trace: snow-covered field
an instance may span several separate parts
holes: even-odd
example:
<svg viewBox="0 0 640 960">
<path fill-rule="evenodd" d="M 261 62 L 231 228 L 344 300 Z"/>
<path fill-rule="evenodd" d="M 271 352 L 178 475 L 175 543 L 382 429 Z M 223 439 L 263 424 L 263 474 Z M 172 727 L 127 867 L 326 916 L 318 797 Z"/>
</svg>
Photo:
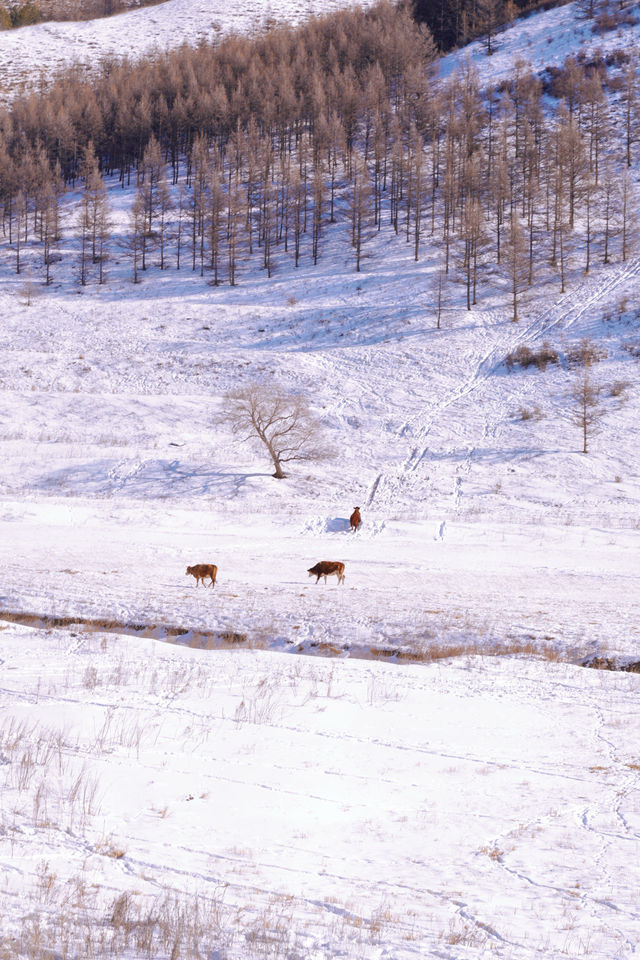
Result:
<svg viewBox="0 0 640 960">
<path fill-rule="evenodd" d="M 126 261 L 109 263 L 109 284 L 79 289 L 70 257 L 56 268 L 54 285 L 25 303 L 25 284 L 5 269 L 0 277 L 2 364 L 0 368 L 0 617 L 0 669 L 0 957 L 140 957 L 425 958 L 633 957 L 640 939 L 639 676 L 580 667 L 588 656 L 640 661 L 639 359 L 638 257 L 584 274 L 576 262 L 565 295 L 550 278 L 523 303 L 520 324 L 511 323 L 505 290 L 499 283 L 468 313 L 461 288 L 449 290 L 440 330 L 435 329 L 430 259 L 414 263 L 409 247 L 385 231 L 366 243 L 362 274 L 328 241 L 317 268 L 281 259 L 270 282 L 254 263 L 243 265 L 238 288 L 208 286 L 188 271 L 154 271 L 134 288 Z M 293 466 L 288 480 L 276 482 L 261 451 L 234 439 L 224 418 L 226 391 L 265 374 L 309 397 L 335 455 L 328 462 Z M 550 342 L 563 357 L 586 336 L 607 351 L 593 372 L 603 387 L 603 416 L 584 456 L 569 397 L 575 374 L 565 362 L 540 371 L 505 368 L 504 357 L 518 345 Z M 306 569 L 322 558 L 346 562 L 346 585 L 309 580 Z M 197 587 L 184 568 L 200 561 L 219 565 L 216 589 Z M 527 20 L 503 41 L 524 54 Z M 365 521 L 356 535 L 348 531 L 348 515 L 357 503 Z M 175 0 L 134 16 L 168 17 Z M 571 7 L 551 14 L 571 27 Z"/>
<path fill-rule="evenodd" d="M 115 636 L 22 627 L 0 633 L 2 695 L 10 704 L 3 727 L 2 882 L 0 893 L 4 957 L 34 956 L 55 926 L 61 955 L 137 957 L 427 958 L 632 957 L 638 942 L 638 744 L 637 676 L 521 659 L 462 658 L 452 662 L 398 668 L 374 662 L 318 659 L 257 651 L 205 652 Z M 80 951 L 61 952 L 79 931 Z"/>
</svg>

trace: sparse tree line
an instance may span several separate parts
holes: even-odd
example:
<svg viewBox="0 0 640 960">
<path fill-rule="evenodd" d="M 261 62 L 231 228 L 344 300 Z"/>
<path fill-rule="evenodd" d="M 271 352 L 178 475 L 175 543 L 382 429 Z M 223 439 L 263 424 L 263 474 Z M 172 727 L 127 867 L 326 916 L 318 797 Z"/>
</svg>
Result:
<svg viewBox="0 0 640 960">
<path fill-rule="evenodd" d="M 23 98 L 0 118 L 0 196 L 4 243 L 19 274 L 25 243 L 40 243 L 44 281 L 51 281 L 61 233 L 60 202 L 68 187 L 81 193 L 72 227 L 79 240 L 78 282 L 106 280 L 105 263 L 114 244 L 106 176 L 135 190 L 125 243 L 135 282 L 149 269 L 188 268 L 215 284 L 236 281 L 245 258 L 257 256 L 270 277 L 277 252 L 286 252 L 297 267 L 302 256 L 317 264 L 326 230 L 336 222 L 346 225 L 356 271 L 374 234 L 389 224 L 418 261 L 425 242 L 439 251 L 437 304 L 439 322 L 446 279 L 462 282 L 469 310 L 500 273 L 516 320 L 524 291 L 534 284 L 542 266 L 556 270 L 562 291 L 578 261 L 587 273 L 596 261 L 627 260 L 636 230 L 636 192 L 629 171 L 635 160 L 638 113 L 638 64 L 624 55 L 589 63 L 570 59 L 543 82 L 518 63 L 510 81 L 491 91 L 483 90 L 469 65 L 446 83 L 431 74 L 435 50 L 430 34 L 415 23 L 407 9 L 384 3 L 369 11 L 354 10 L 311 21 L 299 29 L 281 27 L 253 40 L 239 37 L 130 64 L 107 63 L 95 84 L 66 72 L 47 93 Z M 616 88 L 618 116 L 611 116 L 608 93 Z M 542 102 L 545 92 L 557 98 L 555 113 Z"/>
</svg>

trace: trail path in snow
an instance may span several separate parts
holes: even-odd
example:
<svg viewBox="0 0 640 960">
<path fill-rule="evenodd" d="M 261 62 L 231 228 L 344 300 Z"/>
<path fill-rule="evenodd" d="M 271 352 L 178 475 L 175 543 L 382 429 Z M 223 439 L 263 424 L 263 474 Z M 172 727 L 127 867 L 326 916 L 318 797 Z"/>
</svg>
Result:
<svg viewBox="0 0 640 960">
<path fill-rule="evenodd" d="M 444 450 L 428 445 L 434 427 L 437 423 L 444 436 L 456 437 L 463 422 L 470 422 L 477 439 L 467 444 L 463 460 L 456 465 L 451 487 L 454 513 L 459 510 L 462 478 L 470 473 L 477 445 L 483 445 L 487 439 L 495 439 L 505 416 L 505 406 L 502 398 L 496 401 L 492 399 L 489 383 L 504 363 L 505 357 L 519 345 L 539 342 L 547 332 L 569 332 L 586 315 L 602 302 L 608 303 L 616 289 L 626 290 L 640 275 L 640 258 L 635 257 L 622 267 L 583 278 L 580 286 L 565 293 L 553 304 L 532 316 L 525 304 L 519 324 L 500 322 L 495 313 L 473 313 L 480 325 L 478 335 L 489 348 L 466 351 L 458 369 L 459 383 L 445 396 L 426 406 L 418 402 L 418 412 L 405 420 L 397 432 L 398 441 L 411 440 L 400 467 L 378 474 L 372 484 L 367 499 L 367 506 L 388 507 L 398 500 L 404 500 L 408 493 L 400 494 L 398 488 L 425 483 L 425 477 L 416 473 L 421 466 L 433 471 L 437 468 L 430 461 L 430 453 L 436 453 L 439 459 L 453 463 L 457 458 L 454 446 Z M 471 410 L 468 401 L 473 401 L 475 410 Z"/>
</svg>

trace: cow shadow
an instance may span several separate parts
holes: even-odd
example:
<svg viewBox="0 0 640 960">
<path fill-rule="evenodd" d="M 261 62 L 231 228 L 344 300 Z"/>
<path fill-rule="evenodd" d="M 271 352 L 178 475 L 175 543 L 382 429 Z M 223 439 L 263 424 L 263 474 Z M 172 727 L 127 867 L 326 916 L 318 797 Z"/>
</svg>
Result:
<svg viewBox="0 0 640 960">
<path fill-rule="evenodd" d="M 336 517 L 327 519 L 325 530 L 330 533 L 337 533 L 348 532 L 350 529 L 350 523 L 349 518 Z"/>
</svg>

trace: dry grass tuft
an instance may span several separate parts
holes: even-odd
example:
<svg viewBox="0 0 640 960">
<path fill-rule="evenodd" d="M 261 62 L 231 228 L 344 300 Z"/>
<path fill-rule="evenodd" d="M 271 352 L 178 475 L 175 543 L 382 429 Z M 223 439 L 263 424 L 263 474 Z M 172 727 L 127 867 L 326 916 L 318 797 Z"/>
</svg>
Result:
<svg viewBox="0 0 640 960">
<path fill-rule="evenodd" d="M 499 656 L 526 656 L 553 662 L 565 662 L 567 658 L 565 654 L 554 647 L 541 643 L 534 639 L 521 641 L 514 640 L 489 646 L 475 641 L 462 641 L 455 643 L 431 643 L 417 646 L 413 648 L 394 651 L 396 659 L 400 661 L 428 663 L 434 661 L 446 659 L 452 659 L 468 656 L 494 657 Z"/>
<path fill-rule="evenodd" d="M 491 846 L 485 846 L 481 847 L 479 853 L 486 855 L 490 859 L 496 862 L 500 862 L 505 852 L 494 845 Z"/>
<path fill-rule="evenodd" d="M 113 859 L 122 859 L 125 855 L 125 850 L 116 844 L 111 837 L 107 837 L 98 842 L 95 846 L 95 852 L 101 855 L 109 857 Z"/>
</svg>

